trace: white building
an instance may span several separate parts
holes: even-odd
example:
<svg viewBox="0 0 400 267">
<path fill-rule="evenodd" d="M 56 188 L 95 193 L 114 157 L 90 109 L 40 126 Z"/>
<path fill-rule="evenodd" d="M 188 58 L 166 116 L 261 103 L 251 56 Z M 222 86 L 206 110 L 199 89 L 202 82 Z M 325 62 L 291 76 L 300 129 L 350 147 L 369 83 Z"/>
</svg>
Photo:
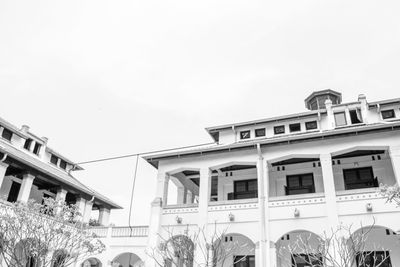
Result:
<svg viewBox="0 0 400 267">
<path fill-rule="evenodd" d="M 104 254 L 89 260 L 85 266 L 98 266 L 110 264 L 114 266 L 128 266 L 128 259 L 119 258 L 118 254 L 125 252 L 130 256 L 132 266 L 143 260 L 147 266 L 155 266 L 153 259 L 145 254 L 144 250 L 159 247 L 162 239 L 167 237 L 168 230 L 181 236 L 200 227 L 209 235 L 216 226 L 220 231 L 227 230 L 224 243 L 235 242 L 242 244 L 223 265 L 231 267 L 236 256 L 245 256 L 244 260 L 233 266 L 291 266 L 295 261 L 298 266 L 307 266 L 301 261 L 304 256 L 292 251 L 291 255 L 281 249 L 303 235 L 317 237 L 336 228 L 340 224 L 353 226 L 354 233 L 373 225 L 363 252 L 379 249 L 378 253 L 389 253 L 391 257 L 379 266 L 400 266 L 400 241 L 396 233 L 400 228 L 400 209 L 393 204 L 387 203 L 377 191 L 379 184 L 394 185 L 400 181 L 400 99 L 370 102 L 361 94 L 355 102 L 342 103 L 341 94 L 332 90 L 325 90 L 312 93 L 305 101 L 307 111 L 300 113 L 265 119 L 224 125 L 207 128 L 215 144 L 148 155 L 143 157 L 158 170 L 157 181 L 157 195 L 152 204 L 150 227 L 121 227 L 97 230 L 108 245 L 109 250 Z M 177 198 L 172 200 L 168 193 L 171 186 L 177 187 Z M 196 262 L 202 262 L 201 254 L 195 245 L 194 254 Z"/>
<path fill-rule="evenodd" d="M 65 202 L 69 204 L 77 204 L 83 216 L 83 221 L 88 222 L 91 217 L 92 210 L 98 210 L 98 222 L 102 225 L 109 225 L 110 209 L 120 209 L 121 207 L 102 195 L 96 192 L 83 184 L 73 177 L 71 173 L 77 170 L 83 170 L 81 167 L 54 150 L 48 146 L 48 139 L 44 137 L 39 137 L 30 132 L 29 127 L 25 125 L 20 129 L 0 117 L 0 205 L 14 201 L 27 202 L 30 198 L 41 204 L 44 198 L 54 198 Z"/>
</svg>

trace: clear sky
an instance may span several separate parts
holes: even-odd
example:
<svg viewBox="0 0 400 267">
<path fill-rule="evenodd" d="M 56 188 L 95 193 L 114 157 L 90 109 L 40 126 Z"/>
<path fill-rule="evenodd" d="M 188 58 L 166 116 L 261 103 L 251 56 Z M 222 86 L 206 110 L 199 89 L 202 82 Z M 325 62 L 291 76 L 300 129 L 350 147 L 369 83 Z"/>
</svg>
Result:
<svg viewBox="0 0 400 267">
<path fill-rule="evenodd" d="M 202 143 L 212 141 L 203 128 L 219 124 L 249 120 L 304 111 L 304 98 L 314 90 L 329 88 L 341 91 L 345 101 L 355 101 L 359 93 L 364 93 L 369 101 L 400 97 L 399 63 L 400 59 L 400 2 L 359 0 L 347 1 L 296 0 L 292 1 L 206 1 L 133 1 L 77 0 L 61 1 L 1 0 L 0 5 L 0 116 L 17 125 L 28 124 L 36 135 L 49 137 L 49 145 L 77 162 L 110 156 Z M 82 166 L 87 170 L 75 174 L 85 183 L 124 206 L 125 210 L 113 212 L 111 221 L 117 224 L 126 225 L 135 159 L 134 158 Z M 139 225 L 148 223 L 150 203 L 154 197 L 156 173 L 154 169 L 141 159 L 135 193 L 133 224 Z"/>
</svg>

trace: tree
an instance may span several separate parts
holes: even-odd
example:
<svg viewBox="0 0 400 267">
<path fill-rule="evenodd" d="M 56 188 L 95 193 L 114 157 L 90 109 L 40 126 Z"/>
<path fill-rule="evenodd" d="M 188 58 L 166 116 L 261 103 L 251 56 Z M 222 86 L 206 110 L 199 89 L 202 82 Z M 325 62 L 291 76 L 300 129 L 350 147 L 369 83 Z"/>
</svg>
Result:
<svg viewBox="0 0 400 267">
<path fill-rule="evenodd" d="M 11 267 L 35 267 L 40 266 L 47 267 L 62 267 L 71 265 L 75 261 L 93 254 L 101 253 L 106 247 L 90 231 L 86 224 L 81 223 L 80 214 L 76 205 L 68 205 L 52 199 L 44 199 L 44 205 L 30 201 L 26 204 L 22 203 L 5 203 L 0 206 L 0 252 L 5 265 Z"/>
<path fill-rule="evenodd" d="M 279 252 L 281 259 L 283 255 L 291 254 L 286 265 L 295 267 L 307 265 L 305 266 L 348 267 L 353 266 L 378 267 L 383 265 L 389 259 L 389 254 L 385 252 L 384 248 L 378 244 L 368 244 L 372 247 L 367 248 L 367 241 L 368 235 L 372 230 L 374 225 L 352 233 L 351 226 L 340 225 L 335 229 L 333 229 L 330 233 L 326 233 L 321 237 L 311 233 L 307 233 L 299 234 L 295 240 L 287 245 L 280 247 Z"/>
<path fill-rule="evenodd" d="M 241 249 L 245 250 L 250 247 L 250 243 L 239 244 L 238 240 L 227 241 L 228 236 L 226 232 L 226 229 L 219 233 L 215 224 L 215 226 L 212 234 L 208 236 L 204 230 L 204 228 L 196 227 L 194 230 L 190 231 L 188 226 L 183 234 L 176 235 L 173 231 L 165 228 L 166 236 L 159 235 L 161 241 L 158 247 L 157 247 L 145 252 L 156 262 L 157 266 L 164 267 L 166 266 L 171 267 L 207 267 L 224 266 L 225 260 L 233 258 L 236 250 Z M 242 257 L 234 259 L 234 263 L 240 262 L 241 260 L 245 259 L 246 255 L 240 254 Z M 195 257 L 195 253 L 197 253 L 200 257 Z"/>
<path fill-rule="evenodd" d="M 394 202 L 395 203 L 399 206 L 400 206 L 400 189 L 399 185 L 389 186 L 385 185 L 381 185 L 380 190 L 380 194 L 384 197 L 386 198 L 387 202 L 392 203 Z"/>
</svg>

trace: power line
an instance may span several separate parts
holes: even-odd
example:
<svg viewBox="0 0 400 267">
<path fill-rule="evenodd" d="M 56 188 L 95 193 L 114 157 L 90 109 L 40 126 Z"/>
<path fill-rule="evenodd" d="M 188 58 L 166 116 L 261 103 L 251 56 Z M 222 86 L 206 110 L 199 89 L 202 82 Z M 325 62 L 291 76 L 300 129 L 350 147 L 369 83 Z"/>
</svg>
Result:
<svg viewBox="0 0 400 267">
<path fill-rule="evenodd" d="M 155 153 L 166 152 L 175 150 L 180 149 L 184 149 L 198 147 L 206 145 L 216 144 L 214 143 L 205 143 L 203 144 L 193 145 L 189 146 L 185 146 L 167 149 L 159 150 L 144 152 L 137 153 L 124 155 L 111 157 L 103 158 L 92 160 L 77 163 L 75 163 L 80 165 L 87 164 L 101 162 L 105 161 L 116 160 L 124 158 L 135 157 L 137 156 Z"/>
</svg>

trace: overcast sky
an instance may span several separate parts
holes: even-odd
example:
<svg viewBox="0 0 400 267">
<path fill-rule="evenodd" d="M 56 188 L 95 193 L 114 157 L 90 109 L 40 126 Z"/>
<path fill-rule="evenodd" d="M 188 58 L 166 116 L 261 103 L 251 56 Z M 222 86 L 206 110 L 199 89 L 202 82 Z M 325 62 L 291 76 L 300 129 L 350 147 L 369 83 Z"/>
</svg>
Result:
<svg viewBox="0 0 400 267">
<path fill-rule="evenodd" d="M 203 128 L 210 126 L 305 111 L 303 99 L 314 90 L 329 88 L 343 92 L 344 101 L 355 101 L 359 93 L 364 93 L 369 101 L 400 97 L 399 63 L 400 59 L 400 1 L 323 1 L 319 0 L 269 1 L 165 1 L 131 1 L 78 0 L 61 1 L 1 0 L 0 5 L 0 116 L 17 125 L 28 124 L 32 132 L 40 136 L 47 136 L 51 147 L 77 162 L 110 156 L 202 143 L 212 141 Z M 76 174 L 82 181 L 127 208 L 112 214 L 111 222 L 126 225 L 135 159 L 122 160 L 83 166 L 86 170 Z M 140 161 L 134 201 L 134 225 L 148 224 L 150 203 L 154 199 L 156 171 L 145 162 Z"/>
</svg>

